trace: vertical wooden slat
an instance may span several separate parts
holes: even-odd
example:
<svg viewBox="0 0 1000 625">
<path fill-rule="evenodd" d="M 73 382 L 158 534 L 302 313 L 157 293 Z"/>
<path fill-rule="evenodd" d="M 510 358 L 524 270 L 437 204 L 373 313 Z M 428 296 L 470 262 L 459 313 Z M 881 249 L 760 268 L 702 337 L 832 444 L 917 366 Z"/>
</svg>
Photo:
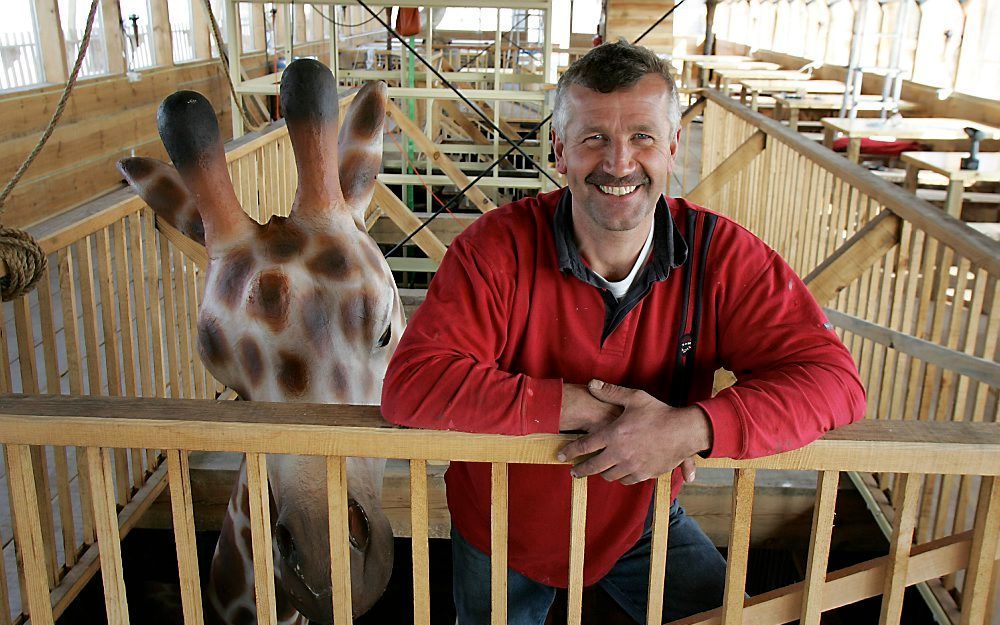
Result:
<svg viewBox="0 0 1000 625">
<path fill-rule="evenodd" d="M 18 513 L 13 518 L 17 549 L 23 563 L 25 578 L 25 592 L 32 623 L 41 624 L 53 624 L 53 616 L 49 597 L 43 540 L 39 520 L 39 504 L 34 485 L 36 480 L 33 471 L 30 451 L 28 447 L 23 445 L 7 445 L 5 450 L 10 492 L 13 507 Z M 6 584 L 6 578 L 0 582 Z"/>
<path fill-rule="evenodd" d="M 333 456 L 327 458 L 327 493 L 328 497 L 331 573 L 334 621 L 334 625 L 349 625 L 352 621 L 352 609 L 348 515 L 347 468 L 345 457 Z"/>
<path fill-rule="evenodd" d="M 920 491 L 922 482 L 920 474 L 902 474 L 897 477 L 895 486 L 901 493 L 891 536 L 886 576 L 883 588 L 883 599 L 881 607 L 879 625 L 887 625 L 898 624 L 901 616 L 903 596 L 905 590 L 910 554 L 916 522 Z"/>
<path fill-rule="evenodd" d="M 176 309 L 176 315 L 180 360 L 178 374 L 182 380 L 183 392 L 182 398 L 196 398 L 193 385 L 192 354 L 190 342 L 191 321 L 188 316 L 185 271 L 185 258 L 182 253 L 171 247 L 170 252 L 173 268 L 173 278 L 171 286 L 174 293 L 174 302 Z"/>
<path fill-rule="evenodd" d="M 801 625 L 819 625 L 822 611 L 823 593 L 826 577 L 834 520 L 835 507 L 839 480 L 839 471 L 823 471 L 818 474 L 816 501 L 813 515 L 810 546 L 802 595 Z"/>
<path fill-rule="evenodd" d="M 505 625 L 507 621 L 507 575 L 508 503 L 508 465 L 504 463 L 492 463 L 491 518 L 491 619 L 492 625 Z"/>
<path fill-rule="evenodd" d="M 184 397 L 180 382 L 179 370 L 180 366 L 178 355 L 178 323 L 176 311 L 174 281 L 172 273 L 172 259 L 171 245 L 168 239 L 162 233 L 159 237 L 159 244 L 163 298 L 165 340 L 167 348 L 166 370 L 170 388 L 169 395 L 172 399 Z"/>
<path fill-rule="evenodd" d="M 160 285 L 161 274 L 157 242 L 159 238 L 154 228 L 154 216 L 152 210 L 144 208 L 139 215 L 139 223 L 143 245 L 145 268 L 144 274 L 147 282 L 150 320 L 149 329 L 151 336 L 153 386 L 152 391 L 146 396 L 166 397 L 166 382 L 164 368 L 163 338 L 164 328 L 161 312 Z"/>
<path fill-rule="evenodd" d="M 755 469 L 737 469 L 734 475 L 732 498 L 732 515 L 727 560 L 726 582 L 722 610 L 722 624 L 727 625 L 738 625 L 742 623 L 748 558 L 750 539 L 750 528 L 754 495 Z"/>
<path fill-rule="evenodd" d="M 658 625 L 663 622 L 662 617 L 668 538 L 670 508 L 671 478 L 672 473 L 667 473 L 657 477 L 654 495 L 654 511 L 652 529 L 649 584 L 646 625 Z M 665 590 L 670 593 L 670 588 Z"/>
<path fill-rule="evenodd" d="M 430 625 L 429 570 L 427 466 L 426 461 L 414 459 L 410 461 L 410 497 L 413 589 L 414 615 L 414 625 Z"/>
<path fill-rule="evenodd" d="M 106 449 L 88 447 L 85 451 L 92 492 L 94 496 L 94 510 L 107 616 L 109 625 L 128 625 L 129 619 L 124 583 L 119 527 L 115 499 L 115 491 L 112 474 L 111 453 Z"/>
<path fill-rule="evenodd" d="M 81 293 L 80 303 L 84 331 L 85 357 L 85 366 L 88 378 L 88 395 L 103 395 L 100 357 L 98 343 L 98 317 L 93 272 L 93 255 L 90 238 L 77 242 L 77 259 L 79 270 L 78 276 Z"/>
<path fill-rule="evenodd" d="M 39 387 L 37 375 L 37 366 L 34 342 L 34 332 L 32 323 L 30 301 L 28 296 L 22 296 L 10 302 L 14 313 L 15 328 L 19 367 L 21 376 L 22 393 L 35 395 L 39 394 Z"/>
<path fill-rule="evenodd" d="M 137 349 L 138 357 L 140 395 L 146 397 L 153 397 L 152 368 L 149 345 L 151 336 L 150 313 L 148 300 L 156 300 L 155 292 L 147 298 L 147 269 L 143 252 L 147 244 L 143 237 L 141 227 L 141 213 L 136 213 L 129 216 L 127 222 L 127 232 L 128 248 L 131 259 L 133 284 L 135 299 Z"/>
<path fill-rule="evenodd" d="M 111 272 L 111 256 L 110 243 L 107 229 L 102 229 L 95 234 L 97 252 L 98 285 L 100 294 L 103 329 L 104 347 L 109 396 L 116 397 L 121 395 L 120 357 L 117 341 L 117 326 L 115 318 L 114 295 L 112 291 L 113 279 Z M 125 494 L 119 483 L 119 495 Z"/>
<path fill-rule="evenodd" d="M 11 625 L 11 606 L 8 585 L 8 581 L 5 558 L 0 557 L 0 625 Z M 0 552 L 1 557 L 3 552 Z"/>
<path fill-rule="evenodd" d="M 197 337 L 198 303 L 197 266 L 193 261 L 185 260 L 185 289 L 187 296 L 189 325 L 191 338 L 191 356 L 190 367 L 193 378 L 194 398 L 209 398 L 206 394 L 205 373 L 204 365 L 201 360 L 197 346 Z"/>
<path fill-rule="evenodd" d="M 991 578 L 994 572 L 994 561 L 997 555 L 997 545 L 1000 534 L 1000 481 L 996 476 L 983 477 L 973 531 L 972 542 L 970 548 L 970 560 L 963 590 L 962 613 L 960 625 L 981 625 L 986 622 L 988 605 L 987 601 L 991 594 Z"/>
<path fill-rule="evenodd" d="M 171 506 L 178 565 L 182 606 L 185 625 L 202 625 L 204 621 L 194 523 L 194 511 L 192 497 L 188 452 L 180 450 L 166 450 Z"/>
<path fill-rule="evenodd" d="M 246 467 L 249 495 L 251 535 L 254 570 L 256 605 L 258 622 L 262 625 L 273 625 L 277 624 L 274 579 L 274 565 L 273 560 L 268 483 L 267 479 L 266 456 L 259 453 L 246 453 Z"/>
<path fill-rule="evenodd" d="M 579 625 L 581 621 L 583 581 L 585 550 L 585 532 L 587 505 L 587 477 L 571 479 L 571 514 L 568 595 L 568 602 L 567 619 L 568 625 Z"/>
</svg>

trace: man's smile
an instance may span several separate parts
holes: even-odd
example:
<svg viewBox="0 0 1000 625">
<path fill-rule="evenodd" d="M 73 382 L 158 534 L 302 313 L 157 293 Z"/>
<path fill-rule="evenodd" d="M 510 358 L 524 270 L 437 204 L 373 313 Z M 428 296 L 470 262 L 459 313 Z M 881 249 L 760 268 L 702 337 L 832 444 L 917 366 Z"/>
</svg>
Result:
<svg viewBox="0 0 1000 625">
<path fill-rule="evenodd" d="M 643 185 L 616 186 L 602 185 L 596 185 L 602 193 L 615 196 L 626 196 L 633 193 Z"/>
</svg>

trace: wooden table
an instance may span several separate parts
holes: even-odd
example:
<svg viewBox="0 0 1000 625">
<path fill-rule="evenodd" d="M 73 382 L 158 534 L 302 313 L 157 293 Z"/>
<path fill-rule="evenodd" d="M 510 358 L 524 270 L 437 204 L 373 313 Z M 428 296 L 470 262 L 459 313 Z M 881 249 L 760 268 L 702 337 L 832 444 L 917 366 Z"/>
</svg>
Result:
<svg viewBox="0 0 1000 625">
<path fill-rule="evenodd" d="M 776 111 L 775 118 L 780 120 L 787 116 L 790 128 L 796 131 L 798 124 L 801 110 L 814 110 L 838 112 L 843 104 L 843 96 L 828 94 L 808 94 L 804 96 L 798 96 L 786 94 L 775 94 Z M 866 95 L 861 96 L 857 103 L 856 111 L 881 111 L 883 107 L 883 100 L 881 95 Z M 906 101 L 896 101 L 895 108 L 900 111 L 914 110 L 917 106 L 913 103 Z"/>
<path fill-rule="evenodd" d="M 714 71 L 717 87 L 724 92 L 728 92 L 730 85 L 745 79 L 776 80 L 809 80 L 811 75 L 795 70 L 748 70 L 723 68 Z"/>
<path fill-rule="evenodd" d="M 853 162 L 859 162 L 861 139 L 877 136 L 886 136 L 898 140 L 956 141 L 969 139 L 964 131 L 964 127 L 974 127 L 983 131 L 988 139 L 1000 139 L 1000 129 L 963 119 L 945 118 L 906 118 L 885 120 L 872 118 L 821 118 L 824 129 L 824 145 L 831 148 L 835 133 L 840 133 L 849 138 L 847 157 Z"/>
<path fill-rule="evenodd" d="M 712 59 L 691 62 L 690 64 L 699 69 L 699 85 L 703 87 L 708 86 L 710 72 L 721 69 L 742 70 L 777 70 L 781 67 L 779 64 L 771 62 L 755 61 L 720 59 Z M 686 67 L 690 62 L 685 62 Z"/>
<path fill-rule="evenodd" d="M 715 55 L 693 54 L 682 54 L 678 55 L 660 55 L 661 57 L 670 62 L 678 61 L 682 64 L 680 69 L 681 73 L 682 87 L 691 84 L 691 78 L 693 63 L 701 61 L 707 61 L 714 60 L 722 62 L 745 62 L 754 60 L 751 57 L 739 55 Z"/>
<path fill-rule="evenodd" d="M 916 193 L 919 171 L 924 170 L 933 171 L 948 178 L 945 200 L 945 211 L 955 217 L 960 217 L 964 188 L 978 182 L 1000 182 L 1000 152 L 979 153 L 979 170 L 961 170 L 961 159 L 969 155 L 963 152 L 940 152 L 914 151 L 902 153 L 901 158 L 906 165 L 906 187 Z"/>
<path fill-rule="evenodd" d="M 757 110 L 759 95 L 763 93 L 771 95 L 792 93 L 803 94 L 843 94 L 846 86 L 843 82 L 834 80 L 780 80 L 747 79 L 739 81 L 742 89 L 740 101 L 744 101 L 749 93 L 750 105 L 753 110 Z"/>
</svg>

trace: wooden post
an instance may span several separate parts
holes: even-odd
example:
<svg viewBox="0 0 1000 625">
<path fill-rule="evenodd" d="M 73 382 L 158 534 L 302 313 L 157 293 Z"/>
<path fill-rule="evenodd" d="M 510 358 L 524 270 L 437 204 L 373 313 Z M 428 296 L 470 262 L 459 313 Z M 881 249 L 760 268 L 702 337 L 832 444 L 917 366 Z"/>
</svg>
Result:
<svg viewBox="0 0 1000 625">
<path fill-rule="evenodd" d="M 211 57 L 211 30 L 206 9 L 202 0 L 191 2 L 192 31 L 193 43 L 196 59 L 206 59 Z"/>
<path fill-rule="evenodd" d="M 172 36 L 169 15 L 168 0 L 150 0 L 150 19 L 153 27 L 152 34 L 155 53 L 155 64 L 159 66 L 169 66 L 173 64 Z"/>
<path fill-rule="evenodd" d="M 101 0 L 101 11 L 103 16 L 104 32 L 107 47 L 108 73 L 112 75 L 124 73 L 126 69 L 125 56 L 125 41 L 121 26 L 122 18 L 119 4 L 117 0 Z"/>
<path fill-rule="evenodd" d="M 53 83 L 65 82 L 68 78 L 67 55 L 61 22 L 57 4 L 57 0 L 34 0 L 34 5 L 38 31 L 39 43 L 46 82 Z"/>
<path fill-rule="evenodd" d="M 708 55 L 714 54 L 715 43 L 714 22 L 718 0 L 706 0 L 706 29 L 703 47 L 703 54 Z"/>
</svg>

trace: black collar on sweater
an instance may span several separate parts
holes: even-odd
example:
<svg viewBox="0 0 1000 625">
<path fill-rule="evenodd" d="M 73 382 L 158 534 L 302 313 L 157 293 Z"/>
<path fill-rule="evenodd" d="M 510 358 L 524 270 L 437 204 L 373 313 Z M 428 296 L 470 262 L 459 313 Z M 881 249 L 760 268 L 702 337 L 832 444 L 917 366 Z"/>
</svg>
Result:
<svg viewBox="0 0 1000 625">
<path fill-rule="evenodd" d="M 665 280 L 673 269 L 683 265 L 688 255 L 688 244 L 675 225 L 666 201 L 662 196 L 658 200 L 654 215 L 653 243 L 650 258 L 635 279 L 622 299 L 617 301 L 607 289 L 600 286 L 595 273 L 584 263 L 575 241 L 573 232 L 572 199 L 570 191 L 566 188 L 556 207 L 553 226 L 559 268 L 566 275 L 570 275 L 600 290 L 605 304 L 605 321 L 601 339 L 602 344 L 627 315 L 648 293 L 654 283 Z"/>
</svg>

